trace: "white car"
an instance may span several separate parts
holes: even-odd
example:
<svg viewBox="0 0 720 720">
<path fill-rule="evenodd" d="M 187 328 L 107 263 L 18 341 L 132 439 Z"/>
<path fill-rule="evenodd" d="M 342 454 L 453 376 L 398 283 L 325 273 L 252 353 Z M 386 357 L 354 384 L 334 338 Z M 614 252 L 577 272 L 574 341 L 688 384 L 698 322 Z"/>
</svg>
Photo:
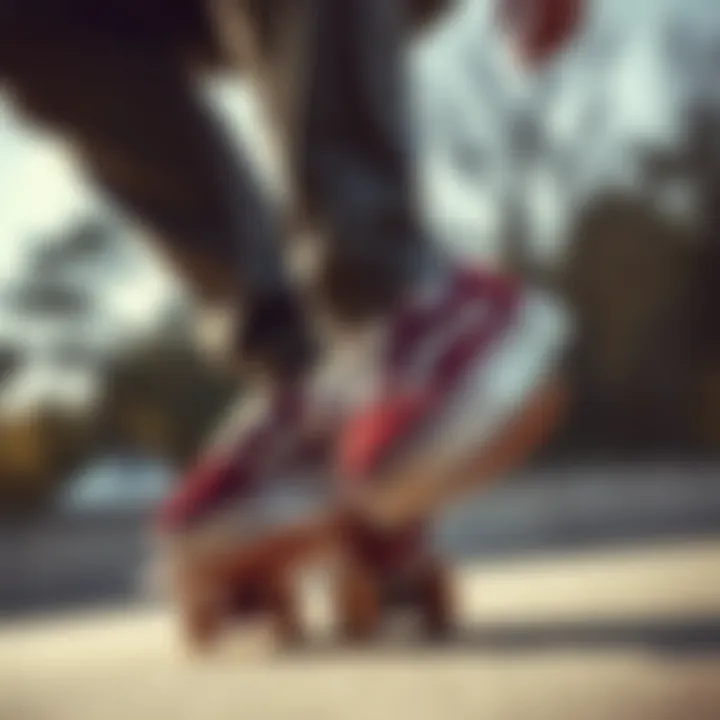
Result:
<svg viewBox="0 0 720 720">
<path fill-rule="evenodd" d="M 62 510 L 73 513 L 86 513 L 116 511 L 123 512 L 132 511 L 145 512 L 156 506 L 169 491 L 175 474 L 172 468 L 163 462 L 118 456 L 104 458 L 89 465 L 75 477 L 61 497 L 60 504 Z"/>
</svg>

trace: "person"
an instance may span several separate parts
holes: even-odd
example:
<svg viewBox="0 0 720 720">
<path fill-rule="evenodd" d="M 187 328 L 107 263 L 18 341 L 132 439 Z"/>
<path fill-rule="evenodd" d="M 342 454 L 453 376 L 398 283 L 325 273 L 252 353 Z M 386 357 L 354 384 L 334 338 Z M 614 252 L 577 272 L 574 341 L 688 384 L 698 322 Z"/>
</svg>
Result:
<svg viewBox="0 0 720 720">
<path fill-rule="evenodd" d="M 0 83 L 15 107 L 31 120 L 62 136 L 98 187 L 150 230 L 164 252 L 203 299 L 231 299 L 244 316 L 237 343 L 238 357 L 278 379 L 299 374 L 312 362 L 314 341 L 283 256 L 285 220 L 297 235 L 306 227 L 324 237 L 323 297 L 336 312 L 383 315 L 427 262 L 425 241 L 413 213 L 411 169 L 399 54 L 406 23 L 437 10 L 438 0 L 352 1 L 341 6 L 328 0 L 163 0 L 92 3 L 85 0 L 37 0 L 30 3 L 0 0 Z M 208 67 L 231 67 L 256 76 L 279 134 L 295 198 L 281 209 L 266 196 L 242 150 L 238 151 L 196 88 L 196 76 Z M 406 21 L 406 2 L 413 15 Z"/>
<path fill-rule="evenodd" d="M 197 588 L 206 601 L 208 587 L 221 593 L 250 581 L 259 568 L 285 569 L 349 542 L 358 523 L 382 538 L 393 537 L 419 520 L 424 522 L 446 503 L 523 463 L 560 423 L 569 398 L 569 390 L 559 359 L 572 337 L 571 327 L 558 302 L 500 276 L 454 267 L 448 273 L 438 273 L 425 290 L 406 302 L 392 333 L 386 333 L 382 346 L 393 362 L 375 367 L 375 391 L 338 402 L 338 393 L 323 396 L 312 384 L 301 403 L 294 403 L 295 414 L 272 411 L 254 420 L 249 445 L 243 434 L 231 435 L 230 443 L 198 467 L 164 509 L 160 520 L 167 535 L 183 537 L 183 579 L 189 635 L 205 624 L 203 602 L 199 602 L 199 622 L 194 613 Z M 302 437 L 305 423 L 317 430 L 313 416 L 326 418 L 326 447 L 334 450 L 323 470 L 341 478 L 361 478 L 360 490 L 344 496 L 341 503 L 276 523 L 260 521 L 264 482 L 238 482 L 247 477 L 246 452 L 255 453 L 255 472 L 262 476 L 271 467 L 292 467 L 294 445 L 279 428 L 291 428 Z M 580 21 L 579 4 L 572 0 L 547 0 L 547 13 L 533 16 L 538 25 L 533 31 L 515 2 L 514 12 L 500 15 L 508 39 L 518 44 L 518 55 L 529 64 L 543 62 L 571 38 Z M 235 532 L 243 528 L 241 539 L 226 530 L 215 534 L 218 507 L 226 508 L 227 497 L 233 498 L 255 522 L 232 522 Z M 350 346 L 354 360 L 345 371 L 345 388 L 358 385 L 358 367 L 369 367 L 358 348 L 363 344 L 356 334 Z M 267 439 L 284 437 L 281 454 L 276 445 L 258 446 L 256 432 Z M 463 329 L 451 325 L 462 314 L 476 315 Z M 318 377 L 330 376 L 325 368 Z M 393 463 L 380 462 L 389 455 Z"/>
<path fill-rule="evenodd" d="M 110 195 L 161 239 L 163 248 L 202 296 L 233 298 L 244 311 L 236 345 L 243 362 L 267 380 L 270 397 L 302 396 L 317 363 L 314 317 L 327 317 L 333 327 L 370 328 L 384 341 L 370 342 L 367 362 L 379 390 L 354 405 L 346 420 L 368 405 L 383 417 L 414 417 L 419 424 L 442 415 L 458 387 L 444 378 L 449 364 L 460 379 L 484 369 L 487 334 L 500 316 L 511 317 L 507 289 L 497 294 L 498 280 L 442 259 L 421 228 L 414 205 L 413 167 L 401 55 L 407 20 L 405 0 L 231 0 L 205 4 L 197 0 L 93 3 L 82 0 L 20 2 L 0 0 L 0 77 L 19 110 L 65 137 L 89 175 Z M 225 61 L 229 53 L 248 70 L 260 69 L 264 91 L 280 132 L 292 193 L 289 222 L 295 231 L 306 226 L 321 236 L 322 263 L 305 302 L 282 261 L 282 216 L 262 192 L 242 154 L 235 151 L 195 90 L 193 70 L 203 63 Z M 241 486 L 233 442 L 228 451 L 212 450 L 164 513 L 166 534 L 181 537 L 182 567 L 221 571 L 212 558 L 238 558 L 234 541 L 210 543 L 212 552 L 187 553 L 189 526 L 212 526 Z M 479 444 L 456 429 L 452 452 L 443 453 L 442 473 L 452 477 L 445 483 L 418 478 L 418 468 L 411 463 L 381 488 L 376 512 L 365 506 L 362 512 L 390 524 L 430 511 L 460 483 L 469 483 L 467 463 Z M 331 511 L 328 517 L 279 528 L 264 544 L 243 542 L 243 549 L 269 563 L 268 547 L 287 563 L 287 547 L 300 548 L 335 536 L 346 513 Z M 257 421 L 252 443 L 254 463 L 276 454 L 276 446 L 305 418 L 283 399 L 267 421 Z M 543 413 L 558 405 L 561 393 L 552 381 L 541 392 Z M 492 460 L 499 466 L 522 453 L 516 448 Z M 425 461 L 420 469 L 438 471 L 438 463 Z M 404 473 L 413 481 L 395 482 Z M 401 387 L 408 396 L 395 397 Z"/>
</svg>

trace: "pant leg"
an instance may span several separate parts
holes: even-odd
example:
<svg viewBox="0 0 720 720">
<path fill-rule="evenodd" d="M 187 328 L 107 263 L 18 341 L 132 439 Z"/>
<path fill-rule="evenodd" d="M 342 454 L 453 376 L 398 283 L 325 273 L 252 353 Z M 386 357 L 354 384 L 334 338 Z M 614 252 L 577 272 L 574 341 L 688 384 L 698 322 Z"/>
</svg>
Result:
<svg viewBox="0 0 720 720">
<path fill-rule="evenodd" d="M 284 131 L 289 171 L 294 182 L 298 214 L 313 230 L 322 232 L 328 259 L 321 286 L 333 309 L 350 316 L 369 315 L 387 310 L 406 286 L 428 263 L 430 251 L 416 220 L 413 155 L 403 48 L 407 32 L 404 0 L 270 0 L 245 0 L 260 30 L 261 65 L 269 72 L 270 96 Z"/>
<path fill-rule="evenodd" d="M 0 79 L 29 119 L 47 126 L 68 141 L 89 174 L 110 197 L 146 225 L 203 294 L 251 296 L 285 283 L 279 260 L 276 220 L 244 157 L 238 153 L 213 114 L 198 100 L 190 76 L 173 52 L 190 43 L 190 15 L 179 38 L 163 35 L 163 26 L 140 19 L 129 0 L 126 14 L 122 3 L 96 3 L 74 0 L 53 3 L 48 0 L 0 0 Z"/>
<path fill-rule="evenodd" d="M 315 351 L 307 324 L 281 265 L 276 213 L 253 176 L 250 165 L 227 136 L 217 119 L 198 97 L 187 65 L 211 54 L 209 21 L 195 36 L 195 28 L 208 13 L 203 0 L 179 0 L 177 7 L 168 0 L 155 0 L 147 7 L 142 0 L 109 0 L 100 4 L 89 0 L 0 0 L 0 82 L 7 87 L 30 119 L 44 124 L 67 141 L 89 174 L 108 195 L 147 226 L 186 279 L 205 297 L 244 301 L 244 320 L 236 339 L 238 354 L 260 371 L 277 375 L 295 375 L 313 361 Z"/>
</svg>

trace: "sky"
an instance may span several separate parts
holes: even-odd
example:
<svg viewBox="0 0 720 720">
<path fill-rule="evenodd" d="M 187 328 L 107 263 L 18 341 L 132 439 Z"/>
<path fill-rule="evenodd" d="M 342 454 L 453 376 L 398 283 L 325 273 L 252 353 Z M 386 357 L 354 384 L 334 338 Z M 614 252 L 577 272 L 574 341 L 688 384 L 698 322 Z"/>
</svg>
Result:
<svg viewBox="0 0 720 720">
<path fill-rule="evenodd" d="M 22 128 L 20 120 L 10 113 L 6 103 L 0 97 L 0 241 L 4 250 L 0 255 L 0 282 L 16 273 L 23 257 L 22 242 L 29 235 L 56 229 L 58 224 L 74 215 L 92 207 L 90 197 L 79 181 L 61 146 L 44 137 L 31 135 Z"/>
</svg>

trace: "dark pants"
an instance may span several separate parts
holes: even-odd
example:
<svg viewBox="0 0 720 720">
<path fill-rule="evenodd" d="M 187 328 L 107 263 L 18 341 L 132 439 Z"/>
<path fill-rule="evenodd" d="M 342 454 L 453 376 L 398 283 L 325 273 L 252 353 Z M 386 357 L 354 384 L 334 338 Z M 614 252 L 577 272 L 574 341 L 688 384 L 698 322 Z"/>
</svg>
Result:
<svg viewBox="0 0 720 720">
<path fill-rule="evenodd" d="M 69 142 L 89 174 L 109 196 L 148 227 L 201 293 L 247 299 L 287 283 L 280 255 L 282 218 L 261 190 L 244 156 L 230 143 L 224 129 L 195 92 L 195 70 L 205 62 L 225 61 L 235 50 L 250 71 L 257 69 L 283 140 L 295 191 L 294 218 L 302 218 L 327 239 L 336 280 L 329 270 L 328 295 L 341 305 L 344 301 L 379 313 L 390 303 L 420 260 L 424 245 L 414 223 L 404 94 L 399 53 L 403 32 L 400 4 L 391 0 L 228 0 L 218 22 L 203 0 L 0 0 L 0 76 L 28 118 L 46 125 Z"/>
</svg>

